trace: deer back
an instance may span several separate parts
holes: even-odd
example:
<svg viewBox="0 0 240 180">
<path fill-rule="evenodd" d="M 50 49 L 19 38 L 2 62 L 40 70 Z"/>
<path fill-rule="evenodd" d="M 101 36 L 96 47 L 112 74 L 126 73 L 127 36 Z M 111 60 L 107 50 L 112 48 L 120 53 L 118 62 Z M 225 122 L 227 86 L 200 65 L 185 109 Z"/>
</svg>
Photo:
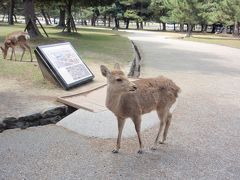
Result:
<svg viewBox="0 0 240 180">
<path fill-rule="evenodd" d="M 27 43 L 27 39 L 29 39 L 29 37 L 28 33 L 24 32 L 14 32 L 10 34 L 6 37 L 5 42 L 9 42 L 10 40 L 11 44 L 11 45 L 16 46 L 18 44 L 23 44 Z"/>
<path fill-rule="evenodd" d="M 148 113 L 154 110 L 161 108 L 170 108 L 173 103 L 175 102 L 177 97 L 180 90 L 180 88 L 172 81 L 162 76 L 161 77 L 145 79 L 138 80 L 133 82 L 137 86 L 137 90 L 135 92 L 131 93 L 127 93 L 122 96 L 121 95 L 120 103 L 121 107 L 120 110 L 126 112 L 129 114 L 141 113 L 142 114 Z"/>
</svg>

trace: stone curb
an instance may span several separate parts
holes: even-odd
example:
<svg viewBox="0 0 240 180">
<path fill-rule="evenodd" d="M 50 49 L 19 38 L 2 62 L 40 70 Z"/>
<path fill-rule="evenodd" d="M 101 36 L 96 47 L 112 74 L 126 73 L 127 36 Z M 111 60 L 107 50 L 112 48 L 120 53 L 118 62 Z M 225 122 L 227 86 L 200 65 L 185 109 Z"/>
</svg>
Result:
<svg viewBox="0 0 240 180">
<path fill-rule="evenodd" d="M 0 123 L 0 133 L 4 131 L 4 130 L 17 128 L 24 129 L 35 126 L 41 126 L 49 124 L 55 124 L 62 119 L 76 110 L 77 109 L 64 105 L 56 107 L 44 111 L 40 113 L 37 113 L 26 116 L 18 117 L 19 118 L 13 117 L 8 117 L 3 119 Z"/>
<path fill-rule="evenodd" d="M 131 69 L 130 67 L 130 72 L 128 73 L 128 77 L 138 78 L 140 76 L 141 64 L 141 55 L 139 50 L 135 43 L 132 41 L 131 41 L 135 52 L 135 56 L 132 62 Z"/>
</svg>

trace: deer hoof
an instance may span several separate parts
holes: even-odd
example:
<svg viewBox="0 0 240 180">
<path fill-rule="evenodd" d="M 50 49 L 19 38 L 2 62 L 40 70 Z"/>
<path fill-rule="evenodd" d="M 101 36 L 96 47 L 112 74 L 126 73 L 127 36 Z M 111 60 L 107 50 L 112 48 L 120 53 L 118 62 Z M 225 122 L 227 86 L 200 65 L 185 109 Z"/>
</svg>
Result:
<svg viewBox="0 0 240 180">
<path fill-rule="evenodd" d="M 143 154 L 143 152 L 144 151 L 140 150 L 136 153 L 141 154 Z"/>
<path fill-rule="evenodd" d="M 117 153 L 120 151 L 114 149 L 113 151 L 112 149 L 112 153 L 116 154 Z"/>
</svg>

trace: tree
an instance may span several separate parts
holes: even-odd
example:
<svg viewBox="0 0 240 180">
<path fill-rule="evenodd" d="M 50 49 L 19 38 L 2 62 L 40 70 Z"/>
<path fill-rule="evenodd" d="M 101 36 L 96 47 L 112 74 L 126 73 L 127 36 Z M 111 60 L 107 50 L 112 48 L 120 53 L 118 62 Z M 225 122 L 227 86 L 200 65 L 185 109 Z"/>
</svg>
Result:
<svg viewBox="0 0 240 180">
<path fill-rule="evenodd" d="M 65 7 L 63 4 L 60 4 L 58 5 L 59 9 L 59 20 L 58 27 L 63 28 L 66 26 L 65 21 L 66 12 Z"/>
<path fill-rule="evenodd" d="M 103 17 L 103 21 L 105 28 L 107 25 L 106 26 L 107 17 L 108 15 L 108 21 L 109 21 L 108 25 L 110 28 L 111 13 L 111 6 L 101 6 L 98 8 L 99 10 L 100 15 L 104 16 Z"/>
<path fill-rule="evenodd" d="M 42 35 L 38 29 L 37 25 L 36 24 L 36 19 L 34 5 L 34 0 L 23 0 L 24 14 L 25 15 L 26 29 L 28 32 L 31 38 L 39 37 L 43 36 Z"/>
<path fill-rule="evenodd" d="M 111 4 L 115 1 L 113 0 L 100 0 L 102 1 L 96 0 L 83 0 L 79 1 L 75 0 L 64 0 L 60 1 L 65 3 L 67 17 L 66 26 L 67 32 L 71 32 L 72 30 L 76 30 L 74 19 L 72 15 L 72 6 L 75 5 L 81 6 L 84 7 L 92 7 L 94 8 L 98 6 L 102 6 Z M 65 29 L 64 27 L 63 31 Z"/>
<path fill-rule="evenodd" d="M 124 13 L 124 17 L 126 20 L 126 29 L 128 29 L 129 25 L 129 21 L 131 20 L 135 20 L 136 22 L 140 22 L 144 21 L 143 20 L 140 16 L 138 16 L 136 11 L 134 10 L 128 10 Z M 137 29 L 139 29 L 139 27 L 138 23 L 137 24 Z"/>
<path fill-rule="evenodd" d="M 187 34 L 186 35 L 187 37 L 191 36 L 192 30 L 195 24 L 199 23 L 199 18 L 200 20 L 199 14 L 199 10 L 202 5 L 203 4 L 199 1 L 201 0 L 177 0 L 179 1 L 173 0 L 166 0 L 164 1 L 165 5 L 171 10 L 167 13 L 168 15 L 168 20 L 172 20 L 170 21 L 182 24 L 180 23 L 186 23 L 188 26 Z"/>
<path fill-rule="evenodd" d="M 133 0 L 133 2 L 131 6 L 133 10 L 135 10 L 137 14 L 140 17 L 136 19 L 136 24 L 138 29 L 139 27 L 138 23 L 140 23 L 140 28 L 143 29 L 143 21 L 149 19 L 149 17 L 150 13 L 149 8 L 148 8 L 151 3 L 151 0 Z"/>
<path fill-rule="evenodd" d="M 167 13 L 169 10 L 165 4 L 164 5 L 164 0 L 152 0 L 150 5 L 149 8 L 151 10 L 152 14 L 151 16 L 155 22 L 162 23 L 163 25 L 163 29 L 161 30 L 166 31 L 166 22 L 168 22 Z"/>
<path fill-rule="evenodd" d="M 13 17 L 15 16 L 14 12 L 15 6 L 15 0 L 1 0 L 0 3 L 1 4 L 0 9 L 1 13 L 2 11 L 3 17 L 2 21 L 4 21 L 5 15 L 8 14 L 8 24 L 10 25 L 14 25 L 14 21 Z"/>
<path fill-rule="evenodd" d="M 13 25 L 14 23 L 13 17 L 14 15 L 15 1 L 16 0 L 10 0 L 9 2 L 9 6 L 8 19 L 8 23 L 9 25 Z"/>
<path fill-rule="evenodd" d="M 48 8 L 46 7 L 50 7 L 51 4 L 49 2 L 43 1 L 36 1 L 35 6 L 36 6 L 38 11 L 40 11 L 45 21 L 46 25 L 49 25 L 50 23 L 49 18 L 48 20 L 47 13 L 44 11 Z"/>
<path fill-rule="evenodd" d="M 74 32 L 75 29 L 76 31 L 76 28 L 74 20 L 72 14 L 72 10 L 73 0 L 65 0 L 66 9 L 67 11 L 66 10 L 67 14 L 67 19 L 66 24 L 67 32 L 69 32 L 70 34 L 72 28 Z M 65 27 L 63 30 L 64 32 Z"/>
<path fill-rule="evenodd" d="M 223 0 L 220 7 L 221 11 L 223 14 L 222 18 L 223 18 L 227 26 L 228 25 L 232 25 L 233 23 L 234 27 L 233 32 L 233 36 L 237 36 L 239 35 L 239 31 L 240 13 L 240 1 L 238 0 Z"/>
<path fill-rule="evenodd" d="M 149 19 L 150 10 L 148 9 L 148 5 L 149 7 L 151 1 L 149 0 L 122 0 L 120 1 L 122 17 L 125 21 L 126 25 L 126 28 L 128 28 L 129 22 L 132 20 L 136 21 L 136 23 L 137 29 L 141 28 L 142 30 L 143 26 L 143 21 L 147 19 Z"/>
</svg>

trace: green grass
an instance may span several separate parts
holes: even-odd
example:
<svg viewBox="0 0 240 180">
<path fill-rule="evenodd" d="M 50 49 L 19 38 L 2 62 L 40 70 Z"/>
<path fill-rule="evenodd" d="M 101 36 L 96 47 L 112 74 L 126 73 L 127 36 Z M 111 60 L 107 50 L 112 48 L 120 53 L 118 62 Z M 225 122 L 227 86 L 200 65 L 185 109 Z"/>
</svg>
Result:
<svg viewBox="0 0 240 180">
<path fill-rule="evenodd" d="M 117 62 L 121 64 L 126 64 L 133 59 L 133 51 L 131 43 L 127 38 L 120 36 L 113 31 L 106 30 L 92 29 L 78 29 L 78 33 L 62 33 L 60 29 L 53 27 L 45 27 L 48 34 L 49 38 L 30 39 L 30 45 L 33 51 L 39 45 L 56 43 L 65 41 L 70 42 L 85 62 L 91 62 L 101 64 L 113 64 Z M 46 83 L 43 78 L 40 70 L 37 65 L 35 55 L 34 58 L 35 63 L 4 60 L 3 59 L 2 55 L 0 55 L 0 76 L 7 78 L 12 78 L 16 79 L 20 81 L 25 81 L 41 87 Z M 18 25 L 11 26 L 0 24 L 0 43 L 4 41 L 6 35 L 12 32 L 17 31 L 24 31 L 24 25 L 16 24 Z M 24 58 L 25 62 L 30 59 L 29 53 L 26 51 Z M 18 61 L 21 55 L 21 51 L 20 50 L 16 52 Z M 10 57 L 10 50 L 7 56 Z"/>
<path fill-rule="evenodd" d="M 236 38 L 229 34 L 230 35 L 215 34 L 211 34 L 193 33 L 194 34 L 190 37 L 184 38 L 185 34 L 181 33 L 162 33 L 165 35 L 178 39 L 180 39 L 188 41 L 200 42 L 214 44 L 222 45 L 235 48 L 240 48 L 240 39 L 238 38 Z"/>
<path fill-rule="evenodd" d="M 215 35 L 217 36 L 207 35 L 203 36 L 195 35 L 189 38 L 184 38 L 184 40 L 191 41 L 207 43 L 214 44 L 222 45 L 235 48 L 240 48 L 240 39 L 236 38 L 226 37 L 222 37 Z"/>
</svg>

